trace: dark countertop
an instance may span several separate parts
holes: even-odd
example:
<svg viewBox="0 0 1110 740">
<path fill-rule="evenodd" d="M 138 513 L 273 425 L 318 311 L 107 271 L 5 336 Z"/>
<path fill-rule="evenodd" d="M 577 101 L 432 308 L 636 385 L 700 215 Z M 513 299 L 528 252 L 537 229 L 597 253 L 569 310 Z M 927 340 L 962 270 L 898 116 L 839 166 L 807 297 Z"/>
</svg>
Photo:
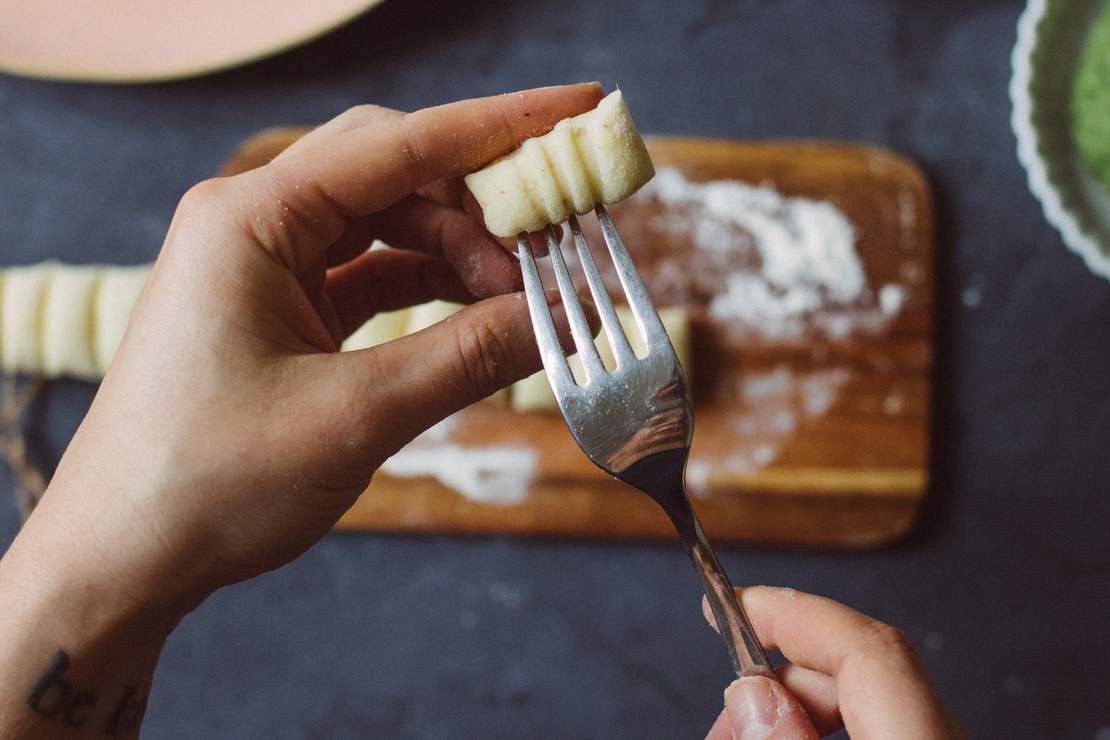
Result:
<svg viewBox="0 0 1110 740">
<path fill-rule="evenodd" d="M 933 483 L 923 522 L 911 539 L 887 550 L 855 553 L 730 549 L 722 556 L 735 580 L 789 585 L 825 593 L 902 627 L 916 643 L 941 690 L 973 737 L 1105 739 L 1110 733 L 1110 457 L 1104 448 L 1109 431 L 1110 287 L 1064 248 L 1026 188 L 1008 124 L 1009 58 L 1020 1 L 890 0 L 701 2 L 550 0 L 523 2 L 392 0 L 348 28 L 280 58 L 199 80 L 141 87 L 100 87 L 0 78 L 0 261 L 136 262 L 154 257 L 179 194 L 212 171 L 241 139 L 267 124 L 318 122 L 364 100 L 405 108 L 540 84 L 587 79 L 621 84 L 646 132 L 736 137 L 824 136 L 884 144 L 923 163 L 936 188 L 939 224 L 936 401 Z M 164 652 L 146 722 L 146 737 L 158 738 L 452 737 L 701 737 L 719 708 L 729 672 L 724 651 L 699 614 L 697 585 L 683 553 L 669 546 L 455 538 L 331 535 L 291 566 L 219 593 L 183 622 Z M 60 382 L 49 388 L 30 433 L 45 462 L 55 461 L 92 397 L 89 385 Z M 18 525 L 9 478 L 0 476 L 0 542 L 7 543 Z"/>
</svg>

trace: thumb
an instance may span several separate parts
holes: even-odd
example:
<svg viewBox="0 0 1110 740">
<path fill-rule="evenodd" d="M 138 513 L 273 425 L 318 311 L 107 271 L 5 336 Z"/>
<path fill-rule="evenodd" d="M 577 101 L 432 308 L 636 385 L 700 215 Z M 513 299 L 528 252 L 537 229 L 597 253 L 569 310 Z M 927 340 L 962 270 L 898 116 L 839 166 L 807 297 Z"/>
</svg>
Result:
<svg viewBox="0 0 1110 740">
<path fill-rule="evenodd" d="M 422 331 L 367 350 L 339 354 L 338 359 L 355 365 L 339 375 L 362 387 L 373 385 L 373 403 L 366 406 L 375 426 L 390 437 L 379 441 L 393 452 L 421 432 L 453 413 L 539 370 L 542 366 L 524 293 L 513 293 L 481 301 Z M 547 291 L 548 304 L 564 350 L 574 351 L 568 322 L 558 291 Z M 593 326 L 598 324 L 594 308 L 583 299 L 583 306 Z M 382 429 L 382 419 L 388 419 L 387 429 Z"/>
<path fill-rule="evenodd" d="M 725 708 L 733 740 L 808 740 L 819 737 L 810 719 L 800 704 L 779 682 L 767 677 L 757 676 L 737 679 L 725 691 Z"/>
</svg>

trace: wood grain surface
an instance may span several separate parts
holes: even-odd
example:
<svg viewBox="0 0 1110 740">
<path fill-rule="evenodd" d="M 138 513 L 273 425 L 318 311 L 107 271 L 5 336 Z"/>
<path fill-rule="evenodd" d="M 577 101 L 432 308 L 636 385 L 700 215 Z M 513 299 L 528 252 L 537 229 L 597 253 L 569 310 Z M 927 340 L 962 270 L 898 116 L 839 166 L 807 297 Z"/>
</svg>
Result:
<svg viewBox="0 0 1110 740">
<path fill-rule="evenodd" d="M 927 488 L 933 273 L 932 212 L 929 191 L 922 173 L 905 159 L 876 147 L 824 142 L 749 142 L 655 137 L 648 143 L 656 168 L 675 167 L 692 181 L 731 179 L 772 186 L 785 195 L 830 201 L 852 221 L 869 290 L 857 308 L 872 319 L 865 329 L 846 333 L 809 328 L 795 337 L 768 337 L 755 332 L 739 336 L 708 313 L 704 301 L 690 299 L 696 425 L 691 486 L 695 506 L 712 540 L 847 547 L 877 546 L 893 541 L 911 529 Z M 452 442 L 465 447 L 522 446 L 539 450 L 536 470 L 524 502 L 512 506 L 472 502 L 430 477 L 396 478 L 379 471 L 368 491 L 339 523 L 340 528 L 400 532 L 505 533 L 554 537 L 673 538 L 669 522 L 648 498 L 603 475 L 579 451 L 557 413 L 519 413 L 485 402 L 459 414 Z M 661 233 L 659 204 L 635 198 L 610 209 L 639 265 L 648 274 L 659 250 L 697 260 L 691 234 Z M 221 171 L 227 175 L 265 163 L 305 129 L 269 128 L 246 142 Z M 877 298 L 882 286 L 894 285 L 902 299 L 896 311 L 882 312 Z"/>
</svg>

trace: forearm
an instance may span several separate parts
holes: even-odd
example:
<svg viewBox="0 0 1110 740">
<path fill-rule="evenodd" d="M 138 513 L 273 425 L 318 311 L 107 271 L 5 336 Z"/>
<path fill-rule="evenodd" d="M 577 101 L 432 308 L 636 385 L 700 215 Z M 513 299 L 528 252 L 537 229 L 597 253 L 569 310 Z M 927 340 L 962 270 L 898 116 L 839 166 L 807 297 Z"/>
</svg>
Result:
<svg viewBox="0 0 1110 740">
<path fill-rule="evenodd" d="M 96 561 L 46 527 L 33 527 L 31 522 L 0 562 L 0 694 L 0 739 L 35 738 L 137 737 L 155 669 L 164 641 L 177 620 L 166 618 L 160 609 L 145 611 L 112 575 L 97 575 Z"/>
</svg>

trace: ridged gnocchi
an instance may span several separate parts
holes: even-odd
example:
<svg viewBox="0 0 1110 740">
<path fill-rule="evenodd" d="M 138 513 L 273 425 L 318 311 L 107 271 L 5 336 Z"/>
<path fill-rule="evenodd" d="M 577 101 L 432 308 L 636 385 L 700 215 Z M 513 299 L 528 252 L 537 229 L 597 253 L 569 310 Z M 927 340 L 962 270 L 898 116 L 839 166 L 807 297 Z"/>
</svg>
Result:
<svg viewBox="0 0 1110 740">
<path fill-rule="evenodd" d="M 539 230 L 550 224 L 561 224 L 572 215 L 586 213 L 599 204 L 615 203 L 634 193 L 655 174 L 651 159 L 630 115 L 620 91 L 615 91 L 601 100 L 594 110 L 561 121 L 547 134 L 527 140 L 515 151 L 496 160 L 482 169 L 465 177 L 465 183 L 481 207 L 487 229 L 496 236 L 505 237 Z"/>
</svg>

